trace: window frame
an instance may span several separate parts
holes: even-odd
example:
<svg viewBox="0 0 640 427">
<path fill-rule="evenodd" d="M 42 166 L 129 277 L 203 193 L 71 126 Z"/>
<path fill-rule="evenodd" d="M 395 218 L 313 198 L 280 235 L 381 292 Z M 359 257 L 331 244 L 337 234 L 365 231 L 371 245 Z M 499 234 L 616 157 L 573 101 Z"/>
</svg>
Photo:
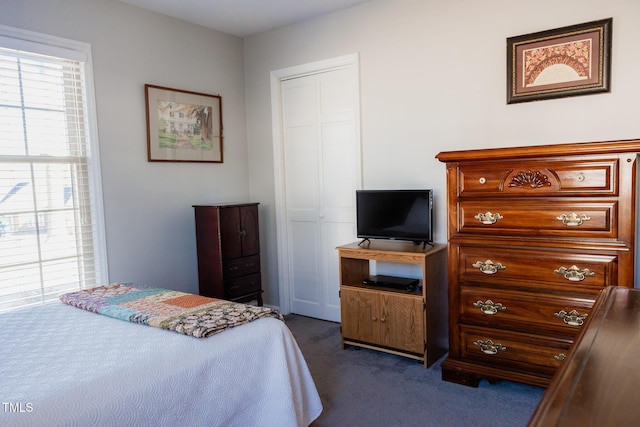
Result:
<svg viewBox="0 0 640 427">
<path fill-rule="evenodd" d="M 93 234 L 94 265 L 97 284 L 109 283 L 104 210 L 97 119 L 97 113 L 93 73 L 91 44 L 7 26 L 0 25 L 0 46 L 6 48 L 58 57 L 83 62 L 83 71 L 85 82 L 85 97 L 84 101 L 87 119 L 86 156 L 91 215 Z"/>
</svg>

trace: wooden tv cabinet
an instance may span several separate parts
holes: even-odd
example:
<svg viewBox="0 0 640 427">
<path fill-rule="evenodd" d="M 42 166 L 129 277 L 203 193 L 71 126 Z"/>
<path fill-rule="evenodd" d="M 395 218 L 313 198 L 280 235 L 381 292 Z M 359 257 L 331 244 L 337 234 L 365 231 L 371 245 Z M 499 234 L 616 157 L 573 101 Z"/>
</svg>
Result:
<svg viewBox="0 0 640 427">
<path fill-rule="evenodd" d="M 426 369 L 445 354 L 448 348 L 446 279 L 447 275 L 446 245 L 439 244 L 423 249 L 422 245 L 399 241 L 372 240 L 359 246 L 357 242 L 338 247 L 339 256 L 342 347 L 357 346 L 399 355 L 422 361 Z M 413 291 L 362 284 L 370 275 L 370 264 L 372 260 L 384 262 L 420 265 L 422 270 L 421 289 Z"/>
</svg>

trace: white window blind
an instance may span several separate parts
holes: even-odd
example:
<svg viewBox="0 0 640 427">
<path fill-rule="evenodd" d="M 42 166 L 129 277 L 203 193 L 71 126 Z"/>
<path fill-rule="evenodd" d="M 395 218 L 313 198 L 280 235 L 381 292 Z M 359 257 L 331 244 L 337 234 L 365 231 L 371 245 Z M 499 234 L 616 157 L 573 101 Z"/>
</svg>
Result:
<svg viewBox="0 0 640 427">
<path fill-rule="evenodd" d="M 106 264 L 102 207 L 95 133 L 95 121 L 87 84 L 91 80 L 87 61 L 79 60 L 77 54 L 59 56 L 66 51 L 60 48 L 60 39 L 55 39 L 56 45 L 29 41 L 21 33 L 21 39 L 0 36 L 0 311 L 56 299 L 61 293 L 101 284 L 106 277 Z M 21 45 L 38 49 L 21 50 L 15 47 Z M 47 55 L 47 51 L 54 52 L 57 56 Z"/>
</svg>

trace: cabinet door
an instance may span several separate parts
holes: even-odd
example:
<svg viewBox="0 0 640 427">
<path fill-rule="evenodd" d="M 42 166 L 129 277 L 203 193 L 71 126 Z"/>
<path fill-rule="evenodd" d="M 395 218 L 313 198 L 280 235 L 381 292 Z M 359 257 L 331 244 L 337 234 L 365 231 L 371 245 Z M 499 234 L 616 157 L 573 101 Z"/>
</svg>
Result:
<svg viewBox="0 0 640 427">
<path fill-rule="evenodd" d="M 341 288 L 341 314 L 342 332 L 343 338 L 356 340 L 376 344 L 380 343 L 380 330 L 379 298 L 378 293 L 364 290 L 358 290 L 346 288 Z"/>
<path fill-rule="evenodd" d="M 220 213 L 220 225 L 221 251 L 223 259 L 232 259 L 242 256 L 242 231 L 240 219 L 240 211 L 238 207 L 225 207 L 219 209 Z"/>
<path fill-rule="evenodd" d="M 395 348 L 419 354 L 424 354 L 425 346 L 425 327 L 424 306 L 420 297 L 382 293 L 380 296 L 381 302 L 380 325 L 380 344 L 388 347 Z"/>
<path fill-rule="evenodd" d="M 246 256 L 258 254 L 260 250 L 259 237 L 258 206 L 244 206 L 240 208 L 240 222 L 242 246 L 242 256 Z"/>
</svg>

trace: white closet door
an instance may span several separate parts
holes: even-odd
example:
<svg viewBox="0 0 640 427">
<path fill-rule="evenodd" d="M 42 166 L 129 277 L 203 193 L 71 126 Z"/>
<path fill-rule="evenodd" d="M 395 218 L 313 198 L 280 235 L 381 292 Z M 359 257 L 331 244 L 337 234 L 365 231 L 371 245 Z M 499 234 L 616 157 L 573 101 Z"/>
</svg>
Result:
<svg viewBox="0 0 640 427">
<path fill-rule="evenodd" d="M 291 312 L 332 321 L 340 321 L 338 262 L 336 246 L 355 240 L 355 191 L 359 184 L 359 153 L 356 126 L 356 106 L 357 98 L 350 69 L 344 68 L 283 81 L 281 87 L 284 151 L 285 210 L 287 217 L 287 239 Z"/>
</svg>

